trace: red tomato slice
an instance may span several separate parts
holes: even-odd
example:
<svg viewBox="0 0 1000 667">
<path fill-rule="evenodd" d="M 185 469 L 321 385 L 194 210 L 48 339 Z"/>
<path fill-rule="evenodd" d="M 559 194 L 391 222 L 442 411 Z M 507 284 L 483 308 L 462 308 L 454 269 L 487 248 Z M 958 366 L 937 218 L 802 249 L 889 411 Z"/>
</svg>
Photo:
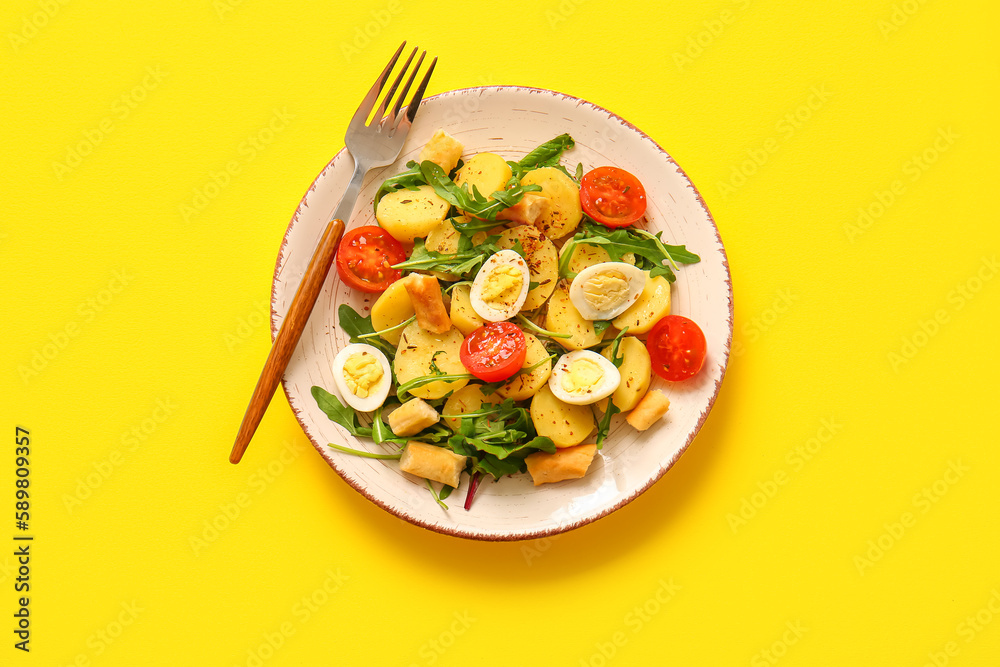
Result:
<svg viewBox="0 0 1000 667">
<path fill-rule="evenodd" d="M 700 327 L 694 322 L 686 317 L 675 315 L 668 315 L 655 324 L 648 334 L 646 345 L 650 354 L 653 372 L 669 381 L 680 381 L 695 375 L 702 368 L 706 355 L 706 339 Z"/>
<path fill-rule="evenodd" d="M 628 226 L 642 218 L 647 208 L 645 191 L 640 181 L 631 173 L 615 167 L 606 166 L 593 169 L 582 177 L 580 185 L 580 197 L 583 210 L 589 217 L 611 228 Z"/>
<path fill-rule="evenodd" d="M 364 226 L 347 231 L 339 246 L 336 258 L 337 271 L 342 281 L 351 287 L 366 292 L 381 292 L 387 289 L 389 285 L 400 278 L 401 272 L 390 267 L 406 260 L 406 253 L 403 245 L 379 226 Z"/>
<path fill-rule="evenodd" d="M 526 357 L 526 343 L 524 334 L 517 326 L 509 322 L 493 322 L 477 329 L 464 339 L 460 349 L 460 360 L 469 372 L 485 382 L 497 382 L 509 378 L 522 368 Z"/>
</svg>

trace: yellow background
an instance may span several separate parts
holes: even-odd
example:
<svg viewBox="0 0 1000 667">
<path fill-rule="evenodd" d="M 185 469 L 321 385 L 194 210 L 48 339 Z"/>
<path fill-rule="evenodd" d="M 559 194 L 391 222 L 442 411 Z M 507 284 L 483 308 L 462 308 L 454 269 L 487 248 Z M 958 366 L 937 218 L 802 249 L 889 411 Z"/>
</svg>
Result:
<svg viewBox="0 0 1000 667">
<path fill-rule="evenodd" d="M 253 0 L 152 3 L 9 0 L 0 13 L 3 312 L 3 422 L 0 551 L 0 663 L 50 665 L 648 665 L 995 665 L 1000 663 L 1000 542 L 997 426 L 998 229 L 996 104 L 1000 72 L 996 3 L 897 0 L 791 4 L 760 0 L 667 3 L 509 2 L 487 11 L 468 5 L 412 1 L 282 3 Z M 290 216 L 313 178 L 341 147 L 347 120 L 378 69 L 404 37 L 441 57 L 430 92 L 487 84 L 519 84 L 556 89 L 597 103 L 632 121 L 668 150 L 701 190 L 726 243 L 736 295 L 734 354 L 715 408 L 692 447 L 659 483 L 621 512 L 551 540 L 503 544 L 475 543 L 431 533 L 395 519 L 352 491 L 311 449 L 279 392 L 241 466 L 227 463 L 230 446 L 270 343 L 265 319 L 274 259 Z M 13 432 L 19 425 L 32 436 L 31 653 L 13 649 Z"/>
</svg>

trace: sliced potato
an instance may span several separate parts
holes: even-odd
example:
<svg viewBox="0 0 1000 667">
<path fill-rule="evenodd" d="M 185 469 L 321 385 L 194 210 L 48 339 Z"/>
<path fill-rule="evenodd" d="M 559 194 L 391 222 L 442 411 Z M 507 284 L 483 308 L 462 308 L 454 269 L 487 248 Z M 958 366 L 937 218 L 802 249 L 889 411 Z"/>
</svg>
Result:
<svg viewBox="0 0 1000 667">
<path fill-rule="evenodd" d="M 425 249 L 445 254 L 455 254 L 458 250 L 459 242 L 461 235 L 454 227 L 451 219 L 445 219 L 427 234 L 425 241 Z M 440 271 L 429 272 L 440 280 L 453 281 L 458 280 L 458 276 Z"/>
<path fill-rule="evenodd" d="M 557 286 L 548 303 L 545 321 L 545 328 L 556 333 L 567 333 L 572 335 L 570 339 L 562 338 L 554 339 L 563 347 L 570 350 L 575 350 L 589 348 L 601 342 L 601 337 L 597 335 L 592 321 L 584 319 L 570 300 L 567 282 L 562 282 Z"/>
<path fill-rule="evenodd" d="M 393 327 L 414 316 L 415 312 L 408 293 L 402 280 L 396 280 L 378 298 L 372 306 L 371 310 L 372 326 L 377 331 Z M 398 329 L 380 336 L 390 344 L 398 346 L 402 329 Z"/>
<path fill-rule="evenodd" d="M 470 297 L 471 285 L 457 285 L 451 292 L 451 302 L 450 315 L 453 326 L 459 329 L 464 336 L 468 336 L 474 330 L 485 325 L 485 321 L 476 313 L 472 306 Z"/>
<path fill-rule="evenodd" d="M 474 188 L 484 197 L 489 198 L 493 192 L 504 189 L 512 176 L 511 168 L 502 157 L 493 153 L 479 153 L 471 158 L 457 173 L 454 180 L 459 187 L 468 184 L 469 192 L 473 194 Z"/>
<path fill-rule="evenodd" d="M 555 453 L 539 452 L 528 455 L 525 459 L 528 471 L 531 476 L 535 486 L 571 479 L 578 479 L 584 476 L 598 450 L 596 444 L 585 444 L 559 449 Z"/>
<path fill-rule="evenodd" d="M 621 377 L 621 382 L 610 398 L 621 411 L 630 411 L 636 406 L 646 393 L 649 387 L 651 378 L 651 359 L 645 344 L 637 338 L 630 336 L 624 336 L 621 341 L 619 348 L 619 353 L 623 360 L 619 370 Z M 605 398 L 598 402 L 598 407 L 606 412 L 609 398 Z M 611 360 L 611 345 L 602 350 L 602 355 Z"/>
<path fill-rule="evenodd" d="M 537 309 L 550 297 L 558 281 L 558 257 L 555 245 L 534 226 L 520 225 L 503 231 L 496 245 L 503 249 L 512 249 L 519 240 L 525 254 L 525 259 L 528 265 L 531 282 L 537 282 L 538 286 L 530 290 L 522 307 L 523 312 Z"/>
<path fill-rule="evenodd" d="M 536 184 L 543 188 L 539 194 L 549 199 L 549 209 L 542 214 L 534 224 L 550 239 L 556 240 L 573 232 L 582 220 L 582 208 L 580 203 L 579 188 L 569 176 L 554 167 L 544 167 L 527 172 L 521 180 L 522 185 Z"/>
<path fill-rule="evenodd" d="M 455 392 L 448 398 L 443 407 L 442 415 L 454 415 L 471 413 L 478 410 L 484 403 L 495 404 L 501 402 L 496 393 L 489 396 L 484 395 L 481 390 L 481 385 L 475 384 L 470 384 Z M 455 432 L 459 429 L 461 417 L 444 417 L 444 423 Z"/>
<path fill-rule="evenodd" d="M 405 188 L 388 193 L 379 201 L 376 211 L 376 217 L 380 226 L 396 239 L 404 243 L 413 243 L 415 238 L 423 238 L 446 218 L 450 204 L 435 193 L 431 185 L 420 185 L 415 192 Z"/>
<path fill-rule="evenodd" d="M 510 398 L 516 401 L 525 400 L 535 395 L 540 388 L 546 385 L 551 374 L 552 363 L 550 359 L 529 373 L 518 375 L 510 379 L 495 392 L 501 398 Z M 522 368 L 528 368 L 540 362 L 550 355 L 543 345 L 532 333 L 525 332 L 526 348 L 526 357 Z"/>
<path fill-rule="evenodd" d="M 569 259 L 568 270 L 576 275 L 586 268 L 604 262 L 610 261 L 610 256 L 604 248 L 596 245 L 583 244 L 579 244 L 574 247 L 573 256 Z M 563 252 L 566 250 L 567 246 L 563 246 Z"/>
<path fill-rule="evenodd" d="M 646 270 L 647 279 L 644 289 L 636 302 L 612 321 L 614 327 L 621 330 L 628 326 L 628 334 L 638 334 L 647 333 L 658 320 L 670 313 L 671 300 L 670 283 L 662 275 L 655 278 L 649 278 L 649 272 Z"/>
<path fill-rule="evenodd" d="M 558 448 L 571 447 L 582 443 L 594 429 L 596 424 L 590 406 L 567 404 L 556 398 L 546 383 L 533 397 L 530 407 L 530 415 L 538 435 L 549 437 Z"/>
<path fill-rule="evenodd" d="M 403 329 L 393 365 L 398 383 L 403 384 L 416 378 L 432 375 L 431 362 L 435 362 L 438 368 L 446 374 L 463 374 L 467 372 L 459 359 L 459 351 L 464 338 L 460 331 L 454 327 L 444 334 L 433 334 L 421 328 L 417 323 L 413 322 Z M 467 378 L 450 382 L 436 381 L 414 389 L 410 392 L 413 396 L 426 399 L 441 398 L 450 392 L 463 388 L 468 382 Z"/>
</svg>

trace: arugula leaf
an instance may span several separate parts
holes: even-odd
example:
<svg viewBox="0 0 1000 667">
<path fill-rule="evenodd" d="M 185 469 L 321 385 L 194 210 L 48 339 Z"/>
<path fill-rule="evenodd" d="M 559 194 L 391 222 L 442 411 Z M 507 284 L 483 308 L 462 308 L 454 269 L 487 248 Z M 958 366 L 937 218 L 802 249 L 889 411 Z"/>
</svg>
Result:
<svg viewBox="0 0 1000 667">
<path fill-rule="evenodd" d="M 600 337 L 603 336 L 604 332 L 611 326 L 611 320 L 596 320 L 592 322 L 596 335 Z"/>
<path fill-rule="evenodd" d="M 340 326 L 348 335 L 351 343 L 365 343 L 375 347 L 384 353 L 390 362 L 394 360 L 396 348 L 380 337 L 372 334 L 378 333 L 373 327 L 370 315 L 363 317 L 347 304 L 341 304 L 338 310 L 338 321 Z"/>
<path fill-rule="evenodd" d="M 372 437 L 376 444 L 381 444 L 385 442 L 389 442 L 401 445 L 405 445 L 411 438 L 396 436 L 389 426 L 382 420 L 382 412 L 384 405 L 376 409 L 373 414 Z"/>
<path fill-rule="evenodd" d="M 496 220 L 482 220 L 475 218 L 468 219 L 468 222 L 462 222 L 463 218 L 452 218 L 451 223 L 454 229 L 464 236 L 470 238 L 479 232 L 491 230 L 497 226 Z"/>
<path fill-rule="evenodd" d="M 542 187 L 535 185 L 522 185 L 516 176 L 512 176 L 503 190 L 493 192 L 490 199 L 480 193 L 474 185 L 471 192 L 467 183 L 460 187 L 446 174 L 440 166 L 430 161 L 424 161 L 419 167 L 427 184 L 431 185 L 439 196 L 453 206 L 478 218 L 495 221 L 498 213 L 504 209 L 517 204 L 526 192 L 540 191 Z"/>
<path fill-rule="evenodd" d="M 543 328 L 522 314 L 518 313 L 516 317 L 521 324 L 523 328 L 529 328 L 533 334 L 537 336 L 542 336 L 550 338 L 558 338 L 567 339 L 572 338 L 572 334 L 552 332 Z"/>
<path fill-rule="evenodd" d="M 438 376 L 445 375 L 445 372 L 440 369 L 436 363 L 436 357 L 441 354 L 446 354 L 445 350 L 436 350 L 432 355 L 431 360 L 429 364 L 429 369 L 433 375 Z"/>
<path fill-rule="evenodd" d="M 567 243 L 561 252 L 559 264 L 559 276 L 572 279 L 576 274 L 569 270 L 569 261 L 574 253 L 574 246 L 582 244 L 604 247 L 612 261 L 622 261 L 625 256 L 630 254 L 636 258 L 638 268 L 650 271 L 650 278 L 662 275 L 671 283 L 677 279 L 671 267 L 676 268 L 677 263 L 686 264 L 699 262 L 701 257 L 689 251 L 683 246 L 675 246 L 664 244 L 661 238 L 662 231 L 655 234 L 639 229 L 628 227 L 612 229 L 600 225 L 585 217 L 580 229 Z"/>
<path fill-rule="evenodd" d="M 537 451 L 555 452 L 555 446 L 551 439 L 536 434 L 527 408 L 517 407 L 513 399 L 505 399 L 502 403 L 493 405 L 487 404 L 474 412 L 454 416 L 461 417 L 460 426 L 448 442 L 448 446 L 458 453 L 471 458 L 471 473 L 489 474 L 498 479 L 504 475 L 526 470 L 524 459 L 528 454 Z"/>
<path fill-rule="evenodd" d="M 416 238 L 413 251 L 409 259 L 391 267 L 400 270 L 440 271 L 462 278 L 473 278 L 487 259 L 501 250 L 497 243 L 501 239 L 499 235 L 490 236 L 475 246 L 468 236 L 459 236 L 458 250 L 454 253 L 442 253 L 427 249 L 424 240 Z M 510 249 L 524 257 L 526 254 L 518 239 Z"/>
<path fill-rule="evenodd" d="M 355 411 L 343 405 L 337 397 L 318 386 L 312 386 L 311 392 L 319 407 L 331 420 L 345 428 L 350 434 L 356 437 L 372 437 L 372 429 L 368 427 L 362 427 Z"/>
<path fill-rule="evenodd" d="M 443 490 L 452 488 L 445 485 L 442 486 L 442 492 L 440 493 L 434 488 L 430 479 L 426 479 L 426 484 L 437 504 L 445 510 L 449 509 L 448 505 L 443 502 L 443 499 L 450 495 L 450 489 L 446 494 Z"/>
<path fill-rule="evenodd" d="M 499 388 L 519 375 L 529 374 L 542 365 L 547 361 L 551 361 L 556 356 L 556 352 L 551 354 L 528 367 L 520 369 L 507 379 L 490 383 L 485 383 L 480 386 L 480 390 L 484 395 L 489 396 L 496 392 Z"/>
<path fill-rule="evenodd" d="M 611 418 L 616 414 L 621 412 L 620 408 L 614 404 L 613 395 L 608 398 L 607 408 L 606 411 L 599 421 L 597 427 L 596 444 L 598 449 L 602 448 L 604 439 L 607 437 L 610 427 Z M 616 368 L 620 368 L 624 360 L 623 355 L 619 354 L 620 343 L 629 327 L 625 327 L 614 340 L 611 345 L 611 360 Z"/>
<path fill-rule="evenodd" d="M 489 237 L 480 245 L 474 247 L 469 238 L 462 236 L 459 241 L 459 246 L 457 252 L 453 254 L 439 252 L 427 249 L 423 239 L 416 239 L 413 251 L 409 259 L 391 267 L 401 270 L 441 271 L 456 276 L 463 277 L 476 273 L 487 258 L 499 250 L 494 242 L 500 237 L 496 236 Z"/>
<path fill-rule="evenodd" d="M 562 134 L 542 144 L 530 152 L 517 163 L 523 170 L 538 169 L 536 168 L 557 166 L 563 152 L 574 148 L 575 142 L 569 134 Z"/>
<path fill-rule="evenodd" d="M 402 402 L 407 401 L 406 397 L 412 389 L 421 387 L 431 383 L 439 381 L 444 382 L 451 382 L 459 380 L 472 380 L 477 379 L 471 374 L 465 372 L 460 374 L 449 374 L 424 376 L 418 377 L 397 386 L 396 397 Z"/>
<path fill-rule="evenodd" d="M 404 188 L 412 190 L 416 190 L 417 186 L 427 184 L 427 182 L 423 175 L 417 162 L 410 160 L 407 164 L 407 170 L 395 176 L 389 178 L 384 181 L 375 195 L 373 206 L 377 209 L 378 204 L 383 196 L 393 191 Z"/>
</svg>

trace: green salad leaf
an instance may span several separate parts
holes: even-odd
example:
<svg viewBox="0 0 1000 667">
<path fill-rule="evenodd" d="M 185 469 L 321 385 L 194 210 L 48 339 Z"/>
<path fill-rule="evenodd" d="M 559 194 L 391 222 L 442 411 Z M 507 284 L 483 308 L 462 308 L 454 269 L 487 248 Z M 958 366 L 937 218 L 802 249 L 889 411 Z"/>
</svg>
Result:
<svg viewBox="0 0 1000 667">
<path fill-rule="evenodd" d="M 569 134 L 562 134 L 542 144 L 523 157 L 517 164 L 525 171 L 545 167 L 552 167 L 558 165 L 563 152 L 574 148 L 575 142 Z"/>
<path fill-rule="evenodd" d="M 670 283 L 675 281 L 676 277 L 671 267 L 676 270 L 678 264 L 691 264 L 700 261 L 699 256 L 687 250 L 684 246 L 667 245 L 661 239 L 662 231 L 655 234 L 637 228 L 629 227 L 610 229 L 593 221 L 585 216 L 584 221 L 577 233 L 568 241 L 561 252 L 559 264 L 559 276 L 565 278 L 571 279 L 577 275 L 569 270 L 569 262 L 575 251 L 574 247 L 581 244 L 599 246 L 605 249 L 612 261 L 625 261 L 626 254 L 634 257 L 639 268 L 650 271 L 650 277 L 665 276 Z"/>
<path fill-rule="evenodd" d="M 348 334 L 351 343 L 364 343 L 375 347 L 384 353 L 391 363 L 394 359 L 396 352 L 396 348 L 376 334 L 381 333 L 376 331 L 372 324 L 371 316 L 362 316 L 347 304 L 341 304 L 338 309 L 338 321 L 341 328 Z"/>
<path fill-rule="evenodd" d="M 603 443 L 609 432 L 611 419 L 615 415 L 622 411 L 614 404 L 613 395 L 608 398 L 607 408 L 604 414 L 598 421 L 597 427 L 596 444 L 598 449 L 602 449 Z M 611 345 L 611 360 L 616 368 L 620 368 L 624 360 L 623 355 L 619 354 L 619 347 L 628 327 L 625 327 L 616 337 Z"/>
</svg>

